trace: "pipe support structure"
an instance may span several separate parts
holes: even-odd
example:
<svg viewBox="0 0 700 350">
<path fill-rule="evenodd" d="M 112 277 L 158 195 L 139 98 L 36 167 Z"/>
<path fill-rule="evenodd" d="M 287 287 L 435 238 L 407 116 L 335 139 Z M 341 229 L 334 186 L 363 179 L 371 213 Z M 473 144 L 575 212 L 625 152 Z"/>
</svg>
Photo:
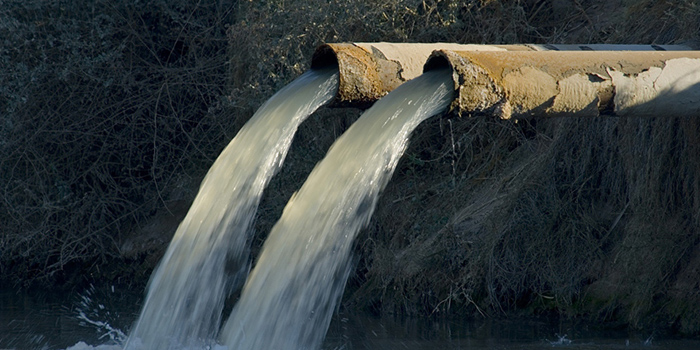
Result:
<svg viewBox="0 0 700 350">
<path fill-rule="evenodd" d="M 477 52 L 440 50 L 433 53 L 425 65 L 425 70 L 448 66 L 453 69 L 456 95 L 450 110 L 460 116 L 486 114 L 495 115 L 503 119 L 539 117 L 578 116 L 594 117 L 599 115 L 648 117 L 653 116 L 684 116 L 700 114 L 700 51 L 590 51 L 500 52 Z"/>
</svg>

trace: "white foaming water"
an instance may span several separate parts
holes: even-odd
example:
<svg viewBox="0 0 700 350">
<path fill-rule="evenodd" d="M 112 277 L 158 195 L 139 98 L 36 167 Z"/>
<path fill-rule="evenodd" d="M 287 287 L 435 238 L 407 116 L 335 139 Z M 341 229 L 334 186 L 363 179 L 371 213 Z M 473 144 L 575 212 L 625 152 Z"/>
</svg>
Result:
<svg viewBox="0 0 700 350">
<path fill-rule="evenodd" d="M 429 72 L 404 84 L 377 102 L 335 142 L 322 162 L 317 165 L 302 187 L 290 200 L 266 241 L 260 256 L 244 287 L 241 297 L 222 331 L 221 342 L 231 349 L 241 350 L 250 349 L 318 349 L 328 328 L 333 311 L 341 294 L 350 270 L 350 255 L 353 238 L 359 230 L 367 224 L 376 205 L 379 193 L 389 180 L 414 128 L 425 119 L 444 110 L 452 100 L 453 88 L 451 71 L 446 69 Z"/>
<path fill-rule="evenodd" d="M 319 107 L 334 98 L 338 84 L 338 68 L 308 71 L 274 95 L 259 109 L 224 150 L 212 166 L 202 183 L 199 192 L 188 213 L 178 228 L 163 258 L 151 278 L 146 299 L 139 318 L 131 331 L 124 348 L 130 350 L 142 349 L 149 350 L 188 348 L 209 348 L 213 346 L 221 323 L 221 315 L 225 300 L 236 280 L 243 281 L 248 271 L 248 243 L 250 227 L 263 190 L 271 177 L 281 166 L 298 125 Z"/>
</svg>

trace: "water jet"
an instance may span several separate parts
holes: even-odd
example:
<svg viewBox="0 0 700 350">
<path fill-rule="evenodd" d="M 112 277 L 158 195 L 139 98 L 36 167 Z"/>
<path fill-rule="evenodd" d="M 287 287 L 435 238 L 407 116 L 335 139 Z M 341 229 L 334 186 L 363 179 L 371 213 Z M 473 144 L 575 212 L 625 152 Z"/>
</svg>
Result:
<svg viewBox="0 0 700 350">
<path fill-rule="evenodd" d="M 253 117 L 209 171 L 226 180 L 231 173 L 246 177 L 223 187 L 208 174 L 190 213 L 181 225 L 165 258 L 173 264 L 162 263 L 152 280 L 143 315 L 129 339 L 147 340 L 145 348 L 167 348 L 172 344 L 214 346 L 216 338 L 233 348 L 318 348 L 350 271 L 349 254 L 354 235 L 369 221 L 380 191 L 387 184 L 412 131 L 422 120 L 449 109 L 459 116 L 488 115 L 506 119 L 571 116 L 676 116 L 700 112 L 700 51 L 676 51 L 683 47 L 635 46 L 626 51 L 590 51 L 596 49 L 617 49 L 621 46 L 495 45 L 358 43 L 321 45 L 311 63 L 312 70 L 329 70 L 323 75 L 312 79 L 305 98 L 282 97 L 260 109 L 275 111 L 267 117 Z M 331 101 L 336 106 L 372 107 L 335 144 L 299 191 L 292 198 L 270 234 L 230 317 L 219 335 L 223 299 L 229 288 L 223 262 L 232 255 L 242 261 L 238 278 L 247 276 L 247 234 L 262 191 L 281 164 L 297 125 L 315 109 Z M 295 99 L 316 101 L 303 107 L 278 108 Z M 206 275 L 213 275 L 215 284 L 198 282 Z M 265 123 L 281 123 L 276 131 Z M 250 147 L 263 139 L 259 149 Z M 259 129 L 262 136 L 247 131 Z M 135 340 L 133 348 L 142 348 Z"/>
</svg>

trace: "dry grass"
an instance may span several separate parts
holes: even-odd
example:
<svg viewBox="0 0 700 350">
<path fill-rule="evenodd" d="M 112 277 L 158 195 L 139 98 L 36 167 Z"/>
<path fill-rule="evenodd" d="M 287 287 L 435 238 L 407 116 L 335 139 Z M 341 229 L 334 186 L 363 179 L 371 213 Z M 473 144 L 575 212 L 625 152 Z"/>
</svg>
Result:
<svg viewBox="0 0 700 350">
<path fill-rule="evenodd" d="M 699 164 L 696 160 L 698 124 L 694 118 L 675 120 L 661 118 L 637 120 L 559 120 L 539 121 L 534 135 L 507 122 L 453 121 L 452 130 L 434 121 L 422 126 L 399 172 L 385 192 L 371 228 L 358 245 L 365 258 L 348 299 L 348 305 L 368 307 L 378 312 L 439 315 L 468 314 L 509 314 L 517 310 L 590 317 L 638 326 L 665 323 L 685 332 L 697 332 L 697 313 L 689 309 L 700 301 L 696 276 L 700 238 Z M 427 130 L 432 131 L 431 147 L 419 143 Z M 472 143 L 478 137 L 488 138 L 490 142 Z M 684 285 L 684 293 L 670 287 Z"/>
<path fill-rule="evenodd" d="M 694 309 L 700 302 L 697 280 L 700 218 L 698 144 L 699 128 L 695 117 L 672 119 L 661 117 L 649 119 L 582 119 L 538 120 L 525 125 L 479 120 L 429 121 L 419 128 L 400 168 L 385 193 L 370 228 L 357 246 L 363 257 L 346 299 L 348 307 L 363 307 L 382 313 L 446 315 L 461 314 L 510 314 L 515 311 L 581 316 L 639 327 L 655 325 L 687 333 L 697 332 L 700 319 Z M 699 9 L 693 2 L 638 2 L 628 8 L 621 2 L 608 13 L 610 2 L 558 2 L 570 4 L 570 16 L 555 16 L 556 8 L 539 1 L 534 14 L 524 5 L 525 16 L 514 15 L 507 24 L 527 17 L 529 25 L 517 25 L 516 41 L 651 43 L 664 44 L 698 40 Z M 507 6 L 502 2 L 490 10 L 503 11 Z M 483 7 L 479 16 L 489 15 Z"/>
</svg>

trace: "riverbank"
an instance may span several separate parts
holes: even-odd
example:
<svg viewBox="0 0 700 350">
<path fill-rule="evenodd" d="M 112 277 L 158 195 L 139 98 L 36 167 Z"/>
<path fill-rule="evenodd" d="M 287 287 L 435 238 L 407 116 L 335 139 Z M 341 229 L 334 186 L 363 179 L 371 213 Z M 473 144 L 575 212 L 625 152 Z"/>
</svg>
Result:
<svg viewBox="0 0 700 350">
<path fill-rule="evenodd" d="M 306 70 L 315 47 L 324 42 L 366 41 L 496 43 L 609 43 L 676 44 L 700 39 L 700 9 L 693 1 L 550 1 L 511 2 L 481 1 L 352 2 L 245 2 L 225 7 L 216 2 L 157 2 L 139 9 L 125 1 L 76 3 L 66 10 L 46 2 L 7 2 L 1 31 L 8 42 L 0 57 L 10 68 L 3 78 L 2 106 L 8 113 L 0 129 L 1 211 L 0 272 L 4 285 L 38 285 L 69 289 L 96 281 L 113 281 L 143 288 L 213 160 L 249 117 L 273 93 Z M 415 133 L 369 224 L 356 240 L 357 265 L 344 295 L 343 308 L 391 315 L 497 317 L 505 315 L 556 315 L 600 321 L 617 327 L 664 328 L 681 334 L 700 335 L 700 148 L 700 122 L 694 117 L 669 119 L 660 116 L 646 119 L 562 119 L 513 122 L 482 118 L 436 118 L 426 121 Z M 361 113 L 353 109 L 324 109 L 302 124 L 281 172 L 271 181 L 257 215 L 253 257 L 286 203 L 330 145 Z M 89 19 L 76 20 L 75 14 L 91 14 Z"/>
</svg>

